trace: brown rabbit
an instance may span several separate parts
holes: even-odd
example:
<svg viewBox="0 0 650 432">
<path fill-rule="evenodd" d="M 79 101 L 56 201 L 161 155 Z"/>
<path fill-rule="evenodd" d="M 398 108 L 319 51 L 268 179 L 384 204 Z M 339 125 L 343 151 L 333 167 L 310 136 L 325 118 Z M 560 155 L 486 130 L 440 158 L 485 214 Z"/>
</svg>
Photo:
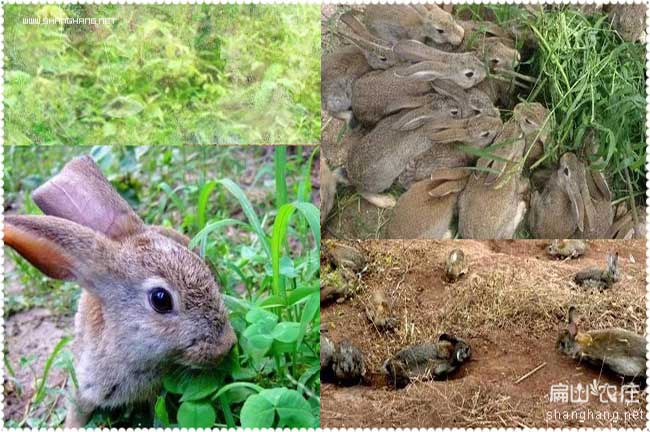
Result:
<svg viewBox="0 0 650 432">
<path fill-rule="evenodd" d="M 613 328 L 583 332 L 578 330 L 576 310 L 572 305 L 569 309 L 569 318 L 568 329 L 561 333 L 556 343 L 557 350 L 561 353 L 579 361 L 584 361 L 598 369 L 606 368 L 623 377 L 645 381 L 647 373 L 646 368 L 646 339 L 642 336 L 628 330 L 617 328 Z"/>
<path fill-rule="evenodd" d="M 413 39 L 423 42 L 430 42 L 441 45 L 448 44 L 456 46 L 463 42 L 464 30 L 449 13 L 434 4 L 427 8 L 422 5 L 368 5 L 365 10 L 364 21 L 369 30 L 374 34 L 388 41 L 395 42 L 405 39 Z"/>
<path fill-rule="evenodd" d="M 453 119 L 448 112 L 449 101 L 442 97 L 436 107 L 424 107 L 401 114 L 394 115 L 383 120 L 369 133 L 358 142 L 350 145 L 347 164 L 348 179 L 365 198 L 369 194 L 377 194 L 389 188 L 405 169 L 410 162 L 431 148 L 440 144 L 460 142 L 477 147 L 484 147 L 492 142 L 502 125 L 500 119 L 481 115 L 470 119 Z"/>
<path fill-rule="evenodd" d="M 452 221 L 456 213 L 458 195 L 464 187 L 467 180 L 467 173 L 460 170 L 449 170 L 441 169 L 434 172 L 430 179 L 420 181 L 412 185 L 399 199 L 387 228 L 387 237 L 397 239 L 436 239 L 453 238 L 451 227 Z"/>
<path fill-rule="evenodd" d="M 343 120 L 349 123 L 352 121 L 352 87 L 354 82 L 359 78 L 371 70 L 366 58 L 361 50 L 355 46 L 343 46 L 331 53 L 324 56 L 322 61 L 321 80 L 322 107 L 335 117 Z"/>
<path fill-rule="evenodd" d="M 407 386 L 413 379 L 426 380 L 431 379 L 438 380 L 445 379 L 454 372 L 471 357 L 471 349 L 469 344 L 464 340 L 448 334 L 441 334 L 436 342 L 409 346 L 403 349 L 385 361 L 383 367 L 388 383 L 398 389 Z"/>
<path fill-rule="evenodd" d="M 77 281 L 83 288 L 75 320 L 74 359 L 78 384 L 68 408 L 65 427 L 83 427 L 96 407 L 110 408 L 154 398 L 160 388 L 163 371 L 172 364 L 199 366 L 212 365 L 229 352 L 236 340 L 219 288 L 207 264 L 187 247 L 189 241 L 184 235 L 167 228 L 145 225 L 113 188 L 90 157 L 80 157 L 69 162 L 59 174 L 33 192 L 33 199 L 45 216 L 5 216 L 4 241 L 46 275 L 56 279 Z"/>
<path fill-rule="evenodd" d="M 613 254 L 609 253 L 607 257 L 607 266 L 604 270 L 599 268 L 594 267 L 582 270 L 575 275 L 574 280 L 577 284 L 588 288 L 605 289 L 611 288 L 613 284 L 620 280 L 620 272 L 618 264 L 618 253 Z"/>
<path fill-rule="evenodd" d="M 449 254 L 446 260 L 445 269 L 445 278 L 448 282 L 453 283 L 460 279 L 462 277 L 468 272 L 468 267 L 465 260 L 465 256 L 464 252 L 460 249 L 453 249 Z"/>
<path fill-rule="evenodd" d="M 376 289 L 371 295 L 369 304 L 365 308 L 366 315 L 369 321 L 380 331 L 394 330 L 398 323 L 397 318 L 393 315 L 392 304 L 389 300 L 384 291 L 380 289 Z"/>
</svg>

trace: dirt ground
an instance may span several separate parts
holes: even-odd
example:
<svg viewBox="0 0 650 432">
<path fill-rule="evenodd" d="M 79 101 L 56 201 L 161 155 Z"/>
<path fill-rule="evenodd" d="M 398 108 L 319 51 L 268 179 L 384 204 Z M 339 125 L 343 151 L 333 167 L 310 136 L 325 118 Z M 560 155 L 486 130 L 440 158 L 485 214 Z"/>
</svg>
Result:
<svg viewBox="0 0 650 432">
<path fill-rule="evenodd" d="M 582 316 L 581 326 L 584 330 L 617 326 L 645 334 L 645 241 L 593 241 L 584 257 L 566 261 L 549 259 L 545 254 L 546 242 L 533 240 L 479 242 L 471 240 L 443 241 L 371 241 L 346 243 L 358 246 L 368 256 L 368 267 L 362 277 L 360 291 L 351 299 L 321 308 L 321 319 L 330 339 L 337 342 L 348 338 L 364 352 L 368 379 L 366 384 L 350 387 L 323 384 L 321 394 L 321 426 L 330 427 L 644 427 L 645 397 L 636 397 L 636 403 L 602 403 L 593 395 L 586 404 L 550 402 L 551 385 L 559 384 L 621 384 L 619 378 L 577 363 L 555 351 L 555 342 L 559 332 L 564 329 L 568 305 L 575 305 Z M 384 360 L 408 344 L 433 340 L 444 331 L 469 341 L 473 358 L 446 381 L 415 382 L 398 391 L 387 388 L 379 371 Z M 571 279 L 577 271 L 590 266 L 604 267 L 608 251 L 618 251 L 622 279 L 607 292 L 590 292 L 576 286 Z M 363 310 L 373 290 L 384 290 L 393 303 L 395 315 L 400 319 L 399 329 L 392 333 L 381 333 L 367 321 Z M 453 285 L 443 281 L 444 258 L 455 247 L 465 252 L 470 268 L 468 275 Z M 542 364 L 539 370 L 516 382 Z"/>
<path fill-rule="evenodd" d="M 46 362 L 56 345 L 62 337 L 73 335 L 73 317 L 54 314 L 46 308 L 33 308 L 28 310 L 13 314 L 5 318 L 5 353 L 15 375 L 5 379 L 4 394 L 4 418 L 19 421 L 23 418 L 35 391 L 36 378 L 40 379 Z M 12 260 L 5 259 L 5 284 L 6 296 L 16 294 L 22 289 L 13 274 L 14 264 Z M 47 380 L 47 387 L 65 389 L 66 381 L 66 374 L 61 368 L 52 367 Z M 65 397 L 58 397 L 51 408 L 62 407 L 65 403 Z M 27 365 L 21 367 L 21 359 L 27 359 Z"/>
</svg>

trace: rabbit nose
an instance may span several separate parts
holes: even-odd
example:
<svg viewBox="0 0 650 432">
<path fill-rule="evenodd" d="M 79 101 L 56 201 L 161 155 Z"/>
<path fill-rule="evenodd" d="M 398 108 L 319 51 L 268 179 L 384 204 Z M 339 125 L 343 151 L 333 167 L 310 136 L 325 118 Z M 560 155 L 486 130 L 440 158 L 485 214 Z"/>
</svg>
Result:
<svg viewBox="0 0 650 432">
<path fill-rule="evenodd" d="M 230 323 L 225 323 L 222 332 L 216 338 L 204 337 L 198 337 L 192 340 L 192 344 L 187 350 L 185 354 L 186 360 L 193 365 L 201 366 L 213 364 L 228 354 L 238 339 Z"/>
</svg>

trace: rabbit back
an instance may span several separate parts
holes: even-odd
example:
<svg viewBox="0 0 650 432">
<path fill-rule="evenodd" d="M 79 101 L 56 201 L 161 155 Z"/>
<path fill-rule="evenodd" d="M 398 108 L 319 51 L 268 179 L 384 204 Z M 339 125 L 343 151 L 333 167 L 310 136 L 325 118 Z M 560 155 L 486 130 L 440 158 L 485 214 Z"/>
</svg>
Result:
<svg viewBox="0 0 650 432">
<path fill-rule="evenodd" d="M 587 342 L 580 344 L 580 357 L 597 365 L 604 364 L 617 374 L 626 377 L 646 377 L 646 342 L 645 338 L 633 332 L 619 328 L 599 330 L 593 330 L 586 333 L 588 335 Z"/>
<path fill-rule="evenodd" d="M 423 96 L 432 93 L 432 88 L 429 82 L 408 79 L 395 75 L 395 68 L 384 71 L 376 71 L 366 74 L 353 83 L 351 98 L 352 110 L 357 120 L 367 126 L 373 126 L 385 117 L 403 109 L 418 107 L 425 103 Z"/>
<path fill-rule="evenodd" d="M 387 227 L 387 237 L 395 239 L 440 239 L 450 237 L 450 228 L 454 215 L 459 194 L 451 194 L 437 198 L 431 197 L 428 192 L 430 188 L 430 180 L 424 180 L 412 185 L 405 193 L 401 195 L 394 210 L 390 221 Z"/>
</svg>

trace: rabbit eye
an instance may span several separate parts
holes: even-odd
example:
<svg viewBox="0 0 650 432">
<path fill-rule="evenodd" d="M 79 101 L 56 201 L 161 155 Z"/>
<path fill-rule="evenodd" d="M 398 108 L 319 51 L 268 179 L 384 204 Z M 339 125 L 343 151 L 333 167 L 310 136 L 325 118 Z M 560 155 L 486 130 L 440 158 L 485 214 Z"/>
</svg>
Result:
<svg viewBox="0 0 650 432">
<path fill-rule="evenodd" d="M 454 108 L 452 109 L 450 110 L 452 111 L 450 111 L 453 116 L 456 116 L 459 112 L 459 110 Z"/>
<path fill-rule="evenodd" d="M 436 30 L 438 34 L 444 34 L 444 30 L 439 28 L 436 29 Z"/>
<path fill-rule="evenodd" d="M 565 167 L 564 170 L 564 174 L 567 176 L 569 176 L 569 169 Z"/>
<path fill-rule="evenodd" d="M 491 64 L 495 66 L 499 64 L 500 64 L 500 60 L 495 58 L 496 59 L 491 59 Z"/>
<path fill-rule="evenodd" d="M 149 294 L 149 300 L 152 307 L 156 312 L 163 314 L 171 312 L 173 309 L 173 304 L 172 295 L 165 288 L 156 287 L 151 290 Z"/>
<path fill-rule="evenodd" d="M 474 76 L 474 72 L 472 71 L 466 71 L 464 75 L 468 78 L 472 78 Z"/>
</svg>

